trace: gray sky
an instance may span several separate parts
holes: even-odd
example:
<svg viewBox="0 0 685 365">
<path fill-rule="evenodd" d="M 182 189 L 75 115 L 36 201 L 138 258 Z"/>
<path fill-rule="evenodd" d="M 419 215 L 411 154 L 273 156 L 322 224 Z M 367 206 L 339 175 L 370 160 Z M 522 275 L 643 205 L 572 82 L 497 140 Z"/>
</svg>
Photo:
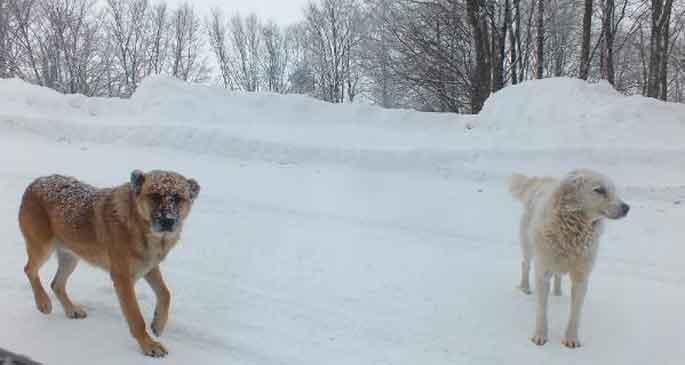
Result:
<svg viewBox="0 0 685 365">
<path fill-rule="evenodd" d="M 256 13 L 260 19 L 267 20 L 271 19 L 283 26 L 302 19 L 302 10 L 309 0 L 188 0 L 203 16 L 208 13 L 211 8 L 218 6 L 229 16 L 237 12 L 246 15 L 252 12 Z M 182 3 L 186 0 L 172 0 L 167 3 L 172 4 Z"/>
</svg>

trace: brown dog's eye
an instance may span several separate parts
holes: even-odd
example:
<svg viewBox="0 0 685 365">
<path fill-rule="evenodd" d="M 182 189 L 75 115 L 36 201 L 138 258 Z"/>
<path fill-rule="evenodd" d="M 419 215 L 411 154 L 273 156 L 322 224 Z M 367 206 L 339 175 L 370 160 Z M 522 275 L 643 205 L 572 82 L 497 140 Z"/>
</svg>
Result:
<svg viewBox="0 0 685 365">
<path fill-rule="evenodd" d="M 178 203 L 182 201 L 182 197 L 181 196 L 177 194 L 173 194 L 172 197 L 172 198 L 174 202 L 174 203 Z"/>
<path fill-rule="evenodd" d="M 605 188 L 600 186 L 594 189 L 595 192 L 600 195 L 605 196 L 607 195 L 607 192 Z"/>
</svg>

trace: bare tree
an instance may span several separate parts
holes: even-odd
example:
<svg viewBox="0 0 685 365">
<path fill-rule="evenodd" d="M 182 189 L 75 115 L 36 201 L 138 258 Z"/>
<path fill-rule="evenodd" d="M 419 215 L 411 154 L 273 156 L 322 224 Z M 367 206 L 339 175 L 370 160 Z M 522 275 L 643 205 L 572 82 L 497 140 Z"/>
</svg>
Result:
<svg viewBox="0 0 685 365">
<path fill-rule="evenodd" d="M 541 79 L 545 76 L 543 75 L 544 67 L 544 44 L 545 38 L 544 15 L 544 4 L 545 0 L 534 0 L 537 4 L 537 19 L 536 23 L 537 35 L 536 60 L 537 64 L 536 69 L 536 78 Z"/>
<path fill-rule="evenodd" d="M 243 19 L 238 13 L 231 18 L 229 24 L 229 28 L 231 49 L 234 61 L 236 65 L 233 69 L 233 77 L 237 87 L 243 90 L 252 92 L 259 90 L 260 84 L 260 62 L 261 58 L 260 35 L 260 26 L 259 21 L 256 15 L 252 14 Z"/>
<path fill-rule="evenodd" d="M 15 26 L 8 30 L 16 48 L 17 52 L 13 60 L 5 60 L 10 63 L 14 73 L 22 77 L 40 85 L 45 85 L 40 69 L 41 64 L 40 59 L 40 43 L 37 36 L 34 32 L 36 27 L 34 20 L 36 19 L 35 10 L 35 0 L 9 0 L 9 11 L 7 14 Z"/>
<path fill-rule="evenodd" d="M 223 14 L 219 8 L 214 8 L 211 12 L 207 27 L 209 40 L 218 66 L 223 87 L 226 88 L 233 89 L 235 84 L 233 77 L 234 73 L 232 66 L 232 60 L 229 55 L 227 35 L 228 31 L 225 18 Z"/>
<path fill-rule="evenodd" d="M 208 78 L 208 71 L 203 53 L 202 23 L 199 17 L 189 3 L 184 3 L 172 14 L 171 26 L 173 34 L 171 40 L 171 65 L 172 63 L 171 75 L 185 81 L 202 81 Z"/>
<path fill-rule="evenodd" d="M 475 66 L 471 80 L 471 112 L 475 114 L 481 110 L 484 103 L 490 92 L 490 73 L 488 35 L 488 29 L 483 14 L 484 11 L 479 0 L 467 0 L 466 5 L 467 14 L 471 28 L 471 33 L 473 37 L 474 58 Z"/>
<path fill-rule="evenodd" d="M 391 108 L 402 103 L 406 96 L 401 94 L 398 72 L 393 71 L 393 58 L 390 52 L 399 47 L 393 40 L 391 29 L 392 0 L 380 0 L 376 2 L 372 1 L 368 2 L 370 18 L 368 30 L 363 37 L 361 47 L 361 60 L 364 73 L 370 80 L 370 84 L 368 88 L 368 97 L 377 104 L 387 108 Z"/>
<path fill-rule="evenodd" d="M 95 95 L 101 91 L 103 70 L 108 60 L 99 49 L 103 34 L 100 30 L 103 16 L 94 10 L 93 2 L 88 0 L 45 0 L 40 2 L 31 0 L 3 0 L 2 10 L 4 44 L 0 52 L 3 64 L 2 71 L 7 75 L 13 75 L 67 93 L 82 93 L 88 95 Z"/>
<path fill-rule="evenodd" d="M 505 86 L 504 73 L 504 69 L 506 61 L 506 46 L 507 34 L 512 28 L 512 8 L 510 0 L 505 0 L 504 5 L 504 19 L 500 33 L 500 45 L 499 53 L 500 51 L 499 59 L 501 63 L 501 76 L 497 82 L 499 88 L 495 87 L 496 91 L 500 89 Z M 513 30 L 509 35 L 510 43 L 510 47 L 515 48 L 515 43 Z M 516 83 L 515 76 L 514 77 L 514 84 Z M 513 62 L 513 60 L 509 62 Z"/>
<path fill-rule="evenodd" d="M 316 95 L 317 83 L 315 79 L 314 70 L 312 65 L 313 61 L 309 53 L 309 49 L 311 46 L 308 41 L 305 26 L 303 22 L 290 26 L 287 31 L 290 39 L 291 65 L 291 70 L 288 76 L 289 92 L 300 94 L 312 95 Z"/>
<path fill-rule="evenodd" d="M 271 21 L 262 28 L 263 59 L 262 64 L 264 83 L 267 91 L 283 93 L 287 90 L 287 74 L 290 61 L 290 54 L 291 48 L 289 44 L 291 38 L 279 26 Z"/>
<path fill-rule="evenodd" d="M 9 7 L 6 0 L 0 0 L 0 78 L 5 78 L 9 76 L 8 62 L 8 58 L 10 57 L 8 50 L 9 44 L 8 38 L 9 26 L 9 20 L 8 13 Z"/>
<path fill-rule="evenodd" d="M 43 29 L 48 47 L 46 60 L 50 65 L 48 78 L 52 87 L 64 92 L 90 94 L 88 78 L 92 71 L 90 67 L 96 62 L 97 52 L 97 28 L 99 24 L 88 17 L 93 4 L 91 0 L 45 0 L 41 4 L 42 17 L 45 21 Z"/>
<path fill-rule="evenodd" d="M 386 8 L 370 7 L 369 11 L 373 26 L 370 31 L 364 32 L 375 38 L 364 37 L 366 43 L 364 54 L 367 70 L 373 70 L 376 78 L 384 78 L 380 92 L 386 100 L 391 99 L 391 103 L 397 106 L 408 106 L 427 111 L 461 112 L 470 108 L 473 85 L 473 64 L 476 60 L 471 50 L 473 40 L 470 27 L 466 20 L 466 10 L 463 2 L 452 0 L 421 1 L 404 0 L 402 1 L 388 1 L 381 5 Z M 480 18 L 480 26 L 488 26 L 489 17 L 484 16 Z M 490 81 L 483 85 L 485 92 L 489 93 Z M 369 50 L 373 51 L 373 56 L 369 58 Z M 490 57 L 490 50 L 485 54 Z M 485 63 L 490 64 L 490 58 Z"/>
<path fill-rule="evenodd" d="M 151 18 L 150 23 L 150 33 L 148 36 L 150 39 L 150 43 L 146 74 L 160 74 L 164 72 L 167 67 L 170 39 L 168 30 L 170 26 L 170 22 L 167 5 L 166 3 L 160 3 L 154 6 L 150 14 Z"/>
<path fill-rule="evenodd" d="M 629 0 L 625 0 L 617 5 L 615 0 L 604 0 L 602 7 L 602 39 L 600 65 L 601 78 L 606 80 L 613 85 L 615 84 L 615 60 L 614 54 L 615 46 L 614 46 L 616 35 L 622 22 L 625 18 L 627 9 L 629 4 Z"/>
<path fill-rule="evenodd" d="M 140 80 L 145 76 L 144 72 L 145 58 L 149 42 L 146 37 L 147 23 L 150 19 L 148 13 L 150 8 L 148 0 L 107 0 L 109 16 L 108 30 L 112 35 L 118 61 L 117 67 L 122 71 L 123 95 L 131 95 L 137 87 Z"/>
<path fill-rule="evenodd" d="M 590 54 L 591 32 L 592 24 L 593 4 L 593 0 L 584 0 L 584 5 L 582 23 L 582 35 L 579 65 L 578 77 L 585 80 L 588 79 L 590 64 Z"/>
<path fill-rule="evenodd" d="M 650 46 L 649 68 L 646 95 L 652 97 L 659 98 L 666 100 L 667 96 L 665 91 L 666 85 L 667 69 L 666 67 L 667 63 L 666 59 L 668 51 L 670 17 L 673 3 L 672 0 L 651 0 L 651 23 Z"/>
<path fill-rule="evenodd" d="M 520 4 L 520 0 L 513 0 L 513 21 L 509 22 L 510 32 L 510 48 L 511 70 L 511 81 L 515 86 L 519 81 L 518 71 L 521 66 L 521 56 L 520 51 L 521 47 L 520 24 L 521 15 Z"/>
<path fill-rule="evenodd" d="M 346 93 L 351 100 L 356 94 L 356 87 L 358 83 L 358 77 L 354 65 L 356 61 L 354 53 L 361 43 L 362 15 L 360 10 L 361 4 L 356 0 L 322 0 L 320 4 L 310 3 L 305 12 L 305 29 L 308 47 L 307 52 L 312 60 L 311 64 L 315 73 L 318 97 L 331 102 L 344 102 Z"/>
</svg>

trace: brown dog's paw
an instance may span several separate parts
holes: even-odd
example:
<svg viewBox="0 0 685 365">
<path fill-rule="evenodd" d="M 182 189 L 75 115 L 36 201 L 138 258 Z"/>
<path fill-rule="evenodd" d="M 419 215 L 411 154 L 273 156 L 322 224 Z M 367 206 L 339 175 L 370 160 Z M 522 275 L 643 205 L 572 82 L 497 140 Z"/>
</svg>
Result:
<svg viewBox="0 0 685 365">
<path fill-rule="evenodd" d="M 576 338 L 566 338 L 562 340 L 562 344 L 568 348 L 570 348 L 572 349 L 581 347 L 581 345 L 580 341 Z"/>
<path fill-rule="evenodd" d="M 71 319 L 85 319 L 87 316 L 87 312 L 81 308 L 77 306 L 74 307 L 66 311 L 66 316 Z"/>
<path fill-rule="evenodd" d="M 159 358 L 164 357 L 169 353 L 162 344 L 156 341 L 150 339 L 144 343 L 141 343 L 141 348 L 144 354 L 147 356 Z"/>
<path fill-rule="evenodd" d="M 44 314 L 50 314 L 52 310 L 52 306 L 50 298 L 46 295 L 44 295 L 39 298 L 36 298 L 36 306 L 39 311 Z"/>
</svg>

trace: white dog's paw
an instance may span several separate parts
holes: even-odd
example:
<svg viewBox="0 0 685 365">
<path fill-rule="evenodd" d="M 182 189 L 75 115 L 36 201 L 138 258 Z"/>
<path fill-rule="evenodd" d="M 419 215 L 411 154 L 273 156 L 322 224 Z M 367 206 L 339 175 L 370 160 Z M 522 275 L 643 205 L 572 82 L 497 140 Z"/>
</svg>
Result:
<svg viewBox="0 0 685 365">
<path fill-rule="evenodd" d="M 528 295 L 532 294 L 532 290 L 528 287 L 518 286 L 518 289 L 523 293 L 527 295 Z"/>
<path fill-rule="evenodd" d="M 574 337 L 572 338 L 566 338 L 562 340 L 562 344 L 567 347 L 572 349 L 581 347 L 581 344 L 578 338 Z"/>
<path fill-rule="evenodd" d="M 547 335 L 545 334 L 540 334 L 536 333 L 531 339 L 532 342 L 537 345 L 540 346 L 545 345 L 548 340 Z"/>
</svg>

